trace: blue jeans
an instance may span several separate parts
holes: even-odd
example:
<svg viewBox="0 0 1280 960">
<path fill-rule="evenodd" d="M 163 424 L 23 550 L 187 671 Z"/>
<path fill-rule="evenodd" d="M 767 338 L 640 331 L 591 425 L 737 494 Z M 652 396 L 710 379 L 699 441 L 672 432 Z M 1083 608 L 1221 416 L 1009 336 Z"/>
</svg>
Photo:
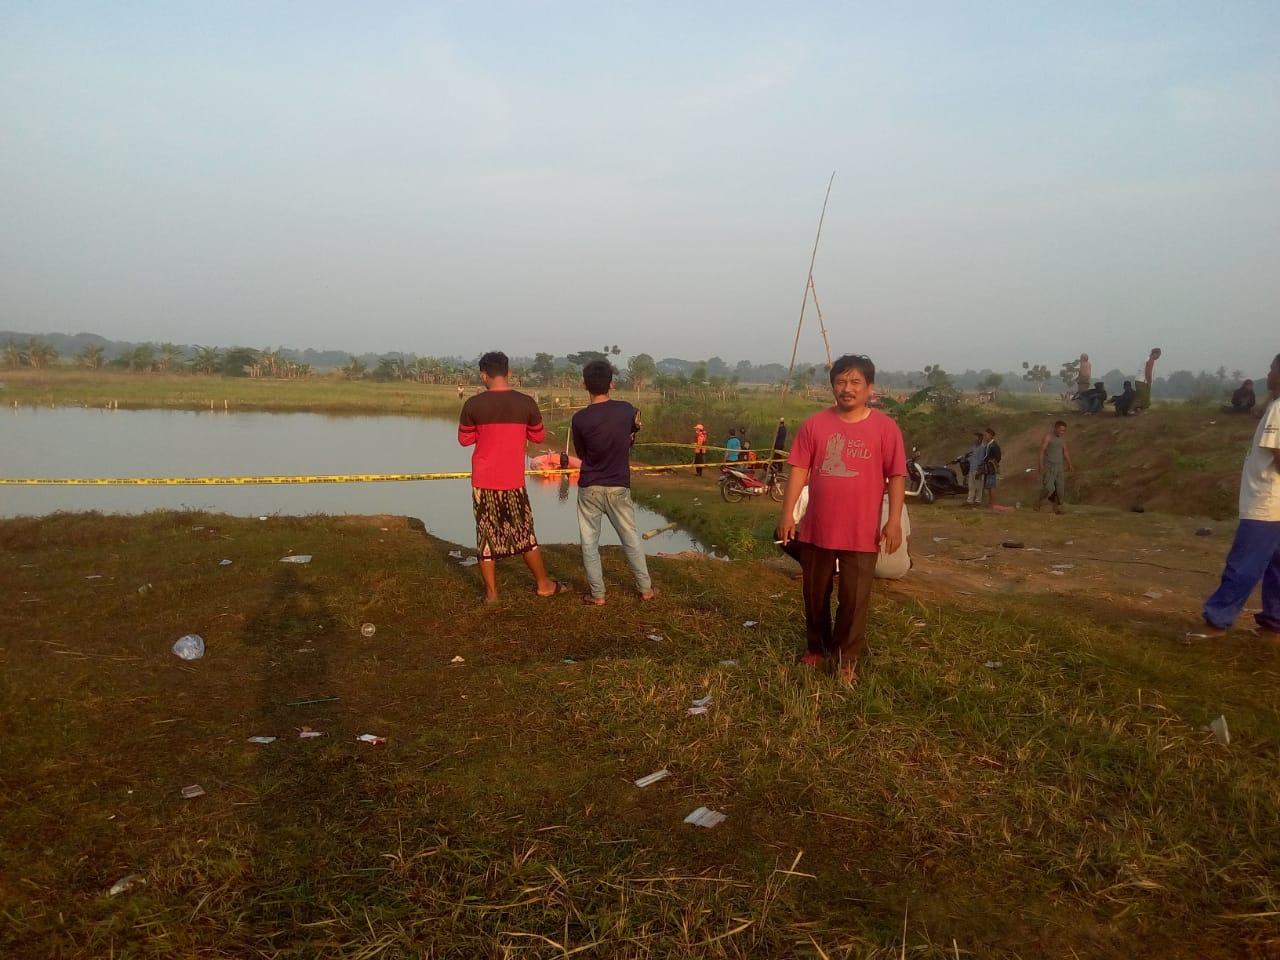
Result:
<svg viewBox="0 0 1280 960">
<path fill-rule="evenodd" d="M 1219 588 L 1205 601 L 1202 618 L 1210 625 L 1224 629 L 1230 628 L 1258 582 L 1262 580 L 1262 612 L 1254 616 L 1258 625 L 1273 631 L 1280 631 L 1280 521 L 1266 521 L 1241 519 L 1227 557 Z"/>
<path fill-rule="evenodd" d="M 634 510 L 629 487 L 589 486 L 578 490 L 578 518 L 584 567 L 592 597 L 598 600 L 606 597 L 599 551 L 599 540 L 602 518 L 607 516 L 619 538 L 639 592 L 648 593 L 652 588 L 645 556 L 636 526 Z"/>
</svg>

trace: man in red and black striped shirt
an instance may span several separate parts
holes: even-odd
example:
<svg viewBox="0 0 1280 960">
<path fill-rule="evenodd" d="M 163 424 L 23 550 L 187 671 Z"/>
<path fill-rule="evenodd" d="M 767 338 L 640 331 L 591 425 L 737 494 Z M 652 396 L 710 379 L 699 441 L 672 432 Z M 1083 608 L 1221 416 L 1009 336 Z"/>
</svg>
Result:
<svg viewBox="0 0 1280 960">
<path fill-rule="evenodd" d="M 509 387 L 509 360 L 503 352 L 484 353 L 478 364 L 486 391 L 465 400 L 460 417 L 458 436 L 461 446 L 473 446 L 472 467 L 473 507 L 476 524 L 479 564 L 487 603 L 497 600 L 496 559 L 520 554 L 535 578 L 538 596 L 551 596 L 568 590 L 568 584 L 549 578 L 535 537 L 531 509 L 525 487 L 525 455 L 527 442 L 542 443 L 546 435 L 541 415 L 534 399 Z"/>
</svg>

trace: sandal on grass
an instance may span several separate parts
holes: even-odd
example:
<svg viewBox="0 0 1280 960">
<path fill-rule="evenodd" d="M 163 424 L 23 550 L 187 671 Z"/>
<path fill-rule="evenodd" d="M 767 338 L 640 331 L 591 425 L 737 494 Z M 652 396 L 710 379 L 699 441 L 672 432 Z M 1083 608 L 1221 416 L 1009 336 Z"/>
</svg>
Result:
<svg viewBox="0 0 1280 960">
<path fill-rule="evenodd" d="M 554 590 L 550 593 L 545 594 L 537 593 L 538 597 L 552 597 L 570 591 L 570 584 L 565 581 L 556 580 Z"/>
</svg>

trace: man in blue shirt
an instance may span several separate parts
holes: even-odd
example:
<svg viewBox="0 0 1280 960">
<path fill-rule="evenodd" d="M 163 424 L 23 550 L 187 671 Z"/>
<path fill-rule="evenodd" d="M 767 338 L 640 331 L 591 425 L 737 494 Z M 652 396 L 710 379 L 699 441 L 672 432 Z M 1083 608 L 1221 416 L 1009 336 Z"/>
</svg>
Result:
<svg viewBox="0 0 1280 960">
<path fill-rule="evenodd" d="M 739 451 L 741 448 L 741 442 L 736 435 L 735 430 L 730 428 L 726 445 L 725 462 L 736 463 L 739 458 Z"/>
</svg>

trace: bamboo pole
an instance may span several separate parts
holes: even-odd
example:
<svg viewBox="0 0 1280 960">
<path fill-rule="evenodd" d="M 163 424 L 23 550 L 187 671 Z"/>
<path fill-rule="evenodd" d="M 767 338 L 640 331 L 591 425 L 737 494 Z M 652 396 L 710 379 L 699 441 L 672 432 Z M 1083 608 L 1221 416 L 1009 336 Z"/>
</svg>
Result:
<svg viewBox="0 0 1280 960">
<path fill-rule="evenodd" d="M 782 400 L 783 406 L 788 393 L 796 359 L 805 310 L 810 290 L 813 284 L 813 270 L 830 193 L 835 174 L 833 169 L 826 192 L 816 233 L 804 290 L 790 364 L 787 377 L 783 387 Z"/>
</svg>

